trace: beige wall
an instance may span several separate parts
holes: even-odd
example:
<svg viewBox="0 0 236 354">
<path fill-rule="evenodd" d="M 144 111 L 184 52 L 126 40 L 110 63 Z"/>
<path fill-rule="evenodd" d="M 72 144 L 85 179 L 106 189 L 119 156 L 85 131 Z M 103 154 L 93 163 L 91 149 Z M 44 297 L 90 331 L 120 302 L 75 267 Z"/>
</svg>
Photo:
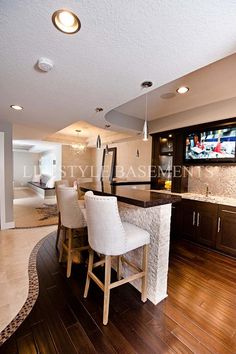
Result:
<svg viewBox="0 0 236 354">
<path fill-rule="evenodd" d="M 69 145 L 63 145 L 62 148 L 62 178 L 67 178 L 73 180 L 74 178 L 85 177 L 91 177 L 92 166 L 93 166 L 92 150 L 96 150 L 95 149 L 89 148 L 83 153 L 76 155 L 73 151 Z"/>
<path fill-rule="evenodd" d="M 128 181 L 137 180 L 143 181 L 150 180 L 149 175 L 149 168 L 148 168 L 151 164 L 151 153 L 152 145 L 151 138 L 146 142 L 142 141 L 141 139 L 137 140 L 118 143 L 114 144 L 110 144 L 109 147 L 117 147 L 117 177 Z M 103 153 L 103 149 L 100 150 L 92 149 L 92 163 L 94 167 L 94 171 L 95 175 L 98 179 L 100 178 L 102 159 Z M 139 157 L 136 156 L 137 152 L 137 148 L 139 151 Z"/>
<path fill-rule="evenodd" d="M 56 180 L 60 180 L 61 179 L 62 169 L 62 145 L 59 144 L 55 146 L 54 145 L 53 149 L 41 153 L 40 160 L 40 174 L 42 174 L 50 176 L 55 176 Z"/>
</svg>

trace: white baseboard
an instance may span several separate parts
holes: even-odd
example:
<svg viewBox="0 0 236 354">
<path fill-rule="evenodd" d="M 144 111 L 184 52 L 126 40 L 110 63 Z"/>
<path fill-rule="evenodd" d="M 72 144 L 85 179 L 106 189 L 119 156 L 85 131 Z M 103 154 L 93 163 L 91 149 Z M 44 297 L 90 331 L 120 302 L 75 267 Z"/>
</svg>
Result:
<svg viewBox="0 0 236 354">
<path fill-rule="evenodd" d="M 2 222 L 1 229 L 2 230 L 11 229 L 15 228 L 15 222 L 4 222 L 3 224 Z"/>
</svg>

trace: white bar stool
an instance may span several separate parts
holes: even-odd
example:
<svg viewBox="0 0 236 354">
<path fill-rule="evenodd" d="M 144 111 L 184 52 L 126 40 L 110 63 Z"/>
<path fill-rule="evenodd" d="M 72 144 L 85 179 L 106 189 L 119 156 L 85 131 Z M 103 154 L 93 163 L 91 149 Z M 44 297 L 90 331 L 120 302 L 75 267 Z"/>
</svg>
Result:
<svg viewBox="0 0 236 354">
<path fill-rule="evenodd" d="M 70 277 L 72 264 L 73 255 L 89 248 L 89 245 L 78 247 L 73 247 L 73 234 L 76 229 L 81 233 L 86 226 L 86 215 L 85 209 L 82 209 L 79 204 L 77 192 L 73 187 L 67 187 L 59 186 L 57 193 L 58 199 L 59 208 L 61 217 L 61 225 L 65 228 L 64 237 L 61 243 L 59 262 L 62 262 L 63 252 L 66 251 L 67 255 L 67 277 Z"/>
<path fill-rule="evenodd" d="M 61 221 L 61 217 L 59 208 L 58 197 L 58 188 L 61 187 L 69 187 L 69 181 L 66 179 L 63 180 L 55 181 L 55 191 L 57 203 L 58 217 L 57 238 L 56 236 L 56 249 L 58 249 L 58 245 L 60 233 L 62 229 Z"/>
<path fill-rule="evenodd" d="M 103 324 L 106 325 L 108 323 L 110 290 L 116 287 L 139 278 L 142 278 L 142 291 L 141 298 L 144 303 L 147 299 L 147 277 L 148 255 L 148 246 L 150 242 L 150 236 L 148 232 L 132 224 L 125 222 L 121 223 L 116 197 L 110 197 L 96 196 L 90 191 L 85 193 L 85 198 L 88 233 L 88 239 L 90 247 L 89 254 L 89 261 L 84 296 L 86 298 L 88 294 L 89 287 L 91 278 L 104 292 L 103 319 Z M 128 261 L 121 255 L 139 247 L 143 247 L 142 269 Z M 138 272 L 121 280 L 121 262 L 125 262 Z M 118 261 L 117 274 L 118 281 L 111 283 L 111 257 L 116 256 Z M 93 272 L 93 268 L 105 264 L 105 280 L 103 284 Z M 94 263 L 94 251 L 99 253 L 105 255 L 104 259 Z"/>
</svg>

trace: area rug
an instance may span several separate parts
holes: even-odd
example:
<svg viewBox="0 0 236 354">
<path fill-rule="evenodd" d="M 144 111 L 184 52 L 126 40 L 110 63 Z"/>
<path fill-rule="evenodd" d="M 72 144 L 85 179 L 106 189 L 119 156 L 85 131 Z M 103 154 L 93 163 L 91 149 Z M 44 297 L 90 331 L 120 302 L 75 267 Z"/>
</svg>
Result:
<svg viewBox="0 0 236 354">
<path fill-rule="evenodd" d="M 58 213 L 57 209 L 56 204 L 46 204 L 44 203 L 38 206 L 23 204 L 14 204 L 14 205 L 15 228 L 30 228 L 37 227 L 54 225 L 58 224 Z"/>
<path fill-rule="evenodd" d="M 57 206 L 56 204 L 48 204 L 44 203 L 42 207 L 35 208 L 39 214 L 40 216 L 39 221 L 44 221 L 49 219 L 52 218 L 58 217 L 58 213 Z"/>
</svg>

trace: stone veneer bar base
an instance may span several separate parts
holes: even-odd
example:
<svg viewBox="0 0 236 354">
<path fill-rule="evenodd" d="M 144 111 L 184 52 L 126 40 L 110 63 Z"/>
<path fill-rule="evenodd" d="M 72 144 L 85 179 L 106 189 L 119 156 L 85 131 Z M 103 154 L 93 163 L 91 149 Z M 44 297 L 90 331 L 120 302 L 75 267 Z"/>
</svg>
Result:
<svg viewBox="0 0 236 354">
<path fill-rule="evenodd" d="M 169 253 L 171 208 L 171 204 L 167 204 L 148 208 L 143 208 L 128 204 L 119 202 L 119 210 L 122 221 L 129 222 L 149 232 L 151 240 L 150 244 L 148 272 L 148 299 L 155 305 L 167 297 L 167 279 L 168 273 Z M 141 267 L 142 253 L 142 249 L 141 248 L 128 253 L 126 257 Z M 141 282 L 137 280 L 131 283 L 137 289 L 140 291 L 141 286 Z M 130 275 L 130 271 L 124 263 L 123 270 L 124 276 Z"/>
</svg>

